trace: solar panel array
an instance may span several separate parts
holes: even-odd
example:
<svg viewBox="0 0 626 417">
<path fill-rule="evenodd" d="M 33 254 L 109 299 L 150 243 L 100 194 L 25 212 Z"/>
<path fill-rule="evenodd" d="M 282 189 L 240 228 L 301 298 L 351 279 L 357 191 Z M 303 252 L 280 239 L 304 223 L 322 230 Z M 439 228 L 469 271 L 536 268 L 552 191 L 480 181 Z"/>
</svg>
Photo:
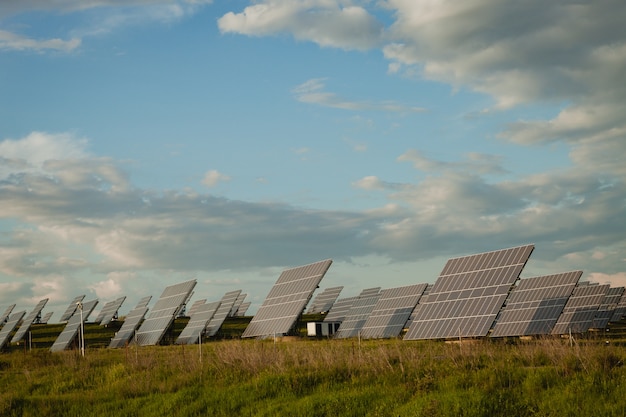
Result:
<svg viewBox="0 0 626 417">
<path fill-rule="evenodd" d="M 387 289 L 382 291 L 377 303 L 361 329 L 361 338 L 389 338 L 398 337 L 404 328 L 412 313 L 429 284 L 418 284 L 416 285 Z"/>
<path fill-rule="evenodd" d="M 111 348 L 120 348 L 125 346 L 132 338 L 145 316 L 148 310 L 147 306 L 152 296 L 148 296 L 141 299 L 135 308 L 127 314 L 121 327 L 112 339 L 108 347 Z"/>
<path fill-rule="evenodd" d="M 370 314 L 373 310 L 381 295 L 380 287 L 365 290 L 365 296 L 360 296 L 352 305 L 335 334 L 335 338 L 341 339 L 344 338 L 357 337 Z"/>
<path fill-rule="evenodd" d="M 220 301 L 199 305 L 191 316 L 189 321 L 178 337 L 176 341 L 177 344 L 193 344 L 198 343 L 209 322 L 215 314 L 220 306 Z"/>
<path fill-rule="evenodd" d="M 511 288 L 519 276 L 534 248 L 533 244 L 519 247 L 483 253 L 448 260 L 428 296 L 427 300 L 419 309 L 404 339 L 407 340 L 486 336 L 489 331 Z"/>
<path fill-rule="evenodd" d="M 491 337 L 546 335 L 551 333 L 578 281 L 582 275 L 582 271 L 573 271 L 564 273 L 542 276 L 520 280 L 518 285 L 512 291 L 492 330 Z"/>
<path fill-rule="evenodd" d="M 77 308 L 78 303 L 82 302 L 85 297 L 85 295 L 79 295 L 72 300 L 66 310 L 62 315 L 60 319 L 60 322 L 67 322 L 72 315 L 73 315 Z"/>
<path fill-rule="evenodd" d="M 7 343 L 10 336 L 14 329 L 15 329 L 26 313 L 25 311 L 20 311 L 22 312 L 13 313 L 8 319 L 5 325 L 0 330 L 0 350 L 4 348 Z"/>
<path fill-rule="evenodd" d="M 15 308 L 16 304 L 11 304 L 0 316 L 0 326 L 2 326 L 8 319 L 10 315 L 14 308 Z"/>
<path fill-rule="evenodd" d="M 118 319 L 118 311 L 121 306 L 127 297 L 123 296 L 115 300 L 109 302 L 105 304 L 105 305 L 96 318 L 94 322 L 104 326 L 108 325 L 112 321 Z"/>
<path fill-rule="evenodd" d="M 298 317 L 302 314 L 314 291 L 318 286 L 331 264 L 333 260 L 326 260 L 290 269 L 283 271 L 263 303 L 243 333 L 242 337 L 259 337 L 277 334 L 288 334 L 293 327 Z"/>
<path fill-rule="evenodd" d="M 86 321 L 88 317 L 97 305 L 98 300 L 94 300 L 82 303 L 82 315 L 78 308 L 75 312 L 69 319 L 64 329 L 54 342 L 50 349 L 51 352 L 57 352 L 66 350 L 75 339 L 79 331 L 82 322 Z"/>
<path fill-rule="evenodd" d="M 229 314 L 233 306 L 240 294 L 242 290 L 234 290 L 236 291 L 227 292 L 222 298 L 218 310 L 214 314 L 210 321 L 206 327 L 206 333 L 208 337 L 212 337 L 216 335 L 223 323 L 226 318 Z"/>
<path fill-rule="evenodd" d="M 566 334 L 570 332 L 577 333 L 583 333 L 589 330 L 600 305 L 609 289 L 610 285 L 591 285 L 580 283 L 573 291 L 564 308 L 562 313 L 551 334 Z"/>
<path fill-rule="evenodd" d="M 608 290 L 603 301 L 599 307 L 597 312 L 593 320 L 591 327 L 597 329 L 605 329 L 611 320 L 624 292 L 624 287 L 613 287 L 608 289 Z"/>
<path fill-rule="evenodd" d="M 42 310 L 45 306 L 48 301 L 48 297 L 40 301 L 35 307 L 24 319 L 22 324 L 11 340 L 11 343 L 16 343 L 22 340 L 26 334 L 29 330 L 31 326 L 40 316 Z"/>
<path fill-rule="evenodd" d="M 341 286 L 327 288 L 318 294 L 312 301 L 307 311 L 307 314 L 317 314 L 321 313 L 325 314 L 329 312 L 331 308 L 336 301 L 344 287 Z"/>
<path fill-rule="evenodd" d="M 137 343 L 141 346 L 154 345 L 159 344 L 178 313 L 187 301 L 197 282 L 196 279 L 167 287 L 151 311 L 150 315 L 145 319 L 137 331 L 136 336 Z"/>
</svg>

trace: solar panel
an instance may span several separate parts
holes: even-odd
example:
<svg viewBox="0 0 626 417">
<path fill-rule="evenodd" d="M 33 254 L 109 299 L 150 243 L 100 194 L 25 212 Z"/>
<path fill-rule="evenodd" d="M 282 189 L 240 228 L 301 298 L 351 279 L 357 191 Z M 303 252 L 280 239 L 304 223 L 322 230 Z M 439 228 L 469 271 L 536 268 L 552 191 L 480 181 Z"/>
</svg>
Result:
<svg viewBox="0 0 626 417">
<path fill-rule="evenodd" d="M 0 331 L 0 350 L 4 348 L 7 343 L 11 333 L 15 329 L 26 313 L 26 311 L 22 311 L 13 314 L 9 317 L 6 323 Z"/>
<path fill-rule="evenodd" d="M 364 291 L 366 295 L 362 297 L 360 296 L 352 305 L 350 309 L 347 313 L 339 328 L 335 334 L 335 338 L 341 339 L 344 338 L 357 337 L 361 329 L 381 296 L 380 287 L 375 288 Z"/>
<path fill-rule="evenodd" d="M 245 302 L 241 304 L 237 310 L 236 315 L 237 317 L 241 317 L 245 316 L 246 313 L 250 306 L 251 306 L 251 302 Z"/>
<path fill-rule="evenodd" d="M 576 286 L 564 308 L 562 313 L 551 334 L 566 334 L 570 332 L 577 333 L 583 333 L 589 330 L 598 309 L 610 287 L 608 284 L 604 285 L 590 285 L 583 282 Z"/>
<path fill-rule="evenodd" d="M 6 323 L 10 315 L 14 308 L 15 308 L 16 304 L 11 304 L 0 316 L 0 327 Z"/>
<path fill-rule="evenodd" d="M 85 297 L 85 295 L 81 295 L 76 297 L 75 298 L 71 303 L 70 301 L 70 303 L 66 310 L 62 315 L 60 319 L 60 322 L 67 322 L 72 315 L 73 315 L 77 308 L 78 303 L 82 302 Z"/>
<path fill-rule="evenodd" d="M 597 329 L 605 329 L 612 318 L 619 302 L 624 292 L 624 287 L 613 287 L 608 290 L 603 301 L 599 307 L 597 312 L 593 320 L 591 327 Z"/>
<path fill-rule="evenodd" d="M 491 337 L 522 336 L 545 335 L 550 334 L 563 310 L 583 271 L 573 271 L 564 273 L 521 279 L 508 298 L 492 330 Z"/>
<path fill-rule="evenodd" d="M 201 336 L 205 330 L 208 324 L 220 306 L 220 301 L 199 305 L 187 324 L 176 340 L 176 344 L 194 344 L 199 342 Z"/>
<path fill-rule="evenodd" d="M 187 313 L 189 317 L 192 317 L 199 307 L 205 304 L 207 300 L 208 299 L 203 299 L 199 300 L 196 300 L 192 305 Z"/>
<path fill-rule="evenodd" d="M 30 328 L 32 324 L 40 318 L 41 312 L 48 300 L 47 298 L 40 301 L 30 313 L 24 319 L 20 327 L 13 337 L 10 343 L 16 343 L 22 340 Z"/>
<path fill-rule="evenodd" d="M 283 271 L 263 303 L 243 333 L 241 337 L 259 337 L 277 334 L 288 334 L 293 327 L 309 301 L 313 292 L 318 286 L 333 261 L 331 259 Z"/>
<path fill-rule="evenodd" d="M 358 295 L 353 297 L 348 297 L 337 300 L 333 305 L 327 314 L 324 318 L 323 322 L 342 322 L 356 300 L 360 299 Z"/>
<path fill-rule="evenodd" d="M 196 279 L 167 287 L 163 292 L 160 298 L 152 309 L 150 314 L 143 322 L 136 333 L 137 342 L 140 346 L 155 345 L 160 343 L 165 333 L 174 320 L 177 314 L 188 299 L 197 282 Z"/>
<path fill-rule="evenodd" d="M 210 321 L 206 327 L 206 333 L 208 337 L 212 337 L 216 335 L 231 310 L 233 305 L 237 299 L 241 292 L 241 290 L 234 291 L 228 292 L 222 297 L 218 310 L 214 314 Z"/>
<path fill-rule="evenodd" d="M 105 326 L 109 324 L 112 320 L 117 320 L 118 316 L 118 311 L 121 306 L 127 297 L 123 296 L 115 300 L 108 302 L 103 308 L 97 317 L 94 323 L 99 323 L 100 325 Z"/>
<path fill-rule="evenodd" d="M 138 309 L 138 308 L 147 307 L 152 297 L 153 296 L 146 296 L 139 300 L 139 301 L 135 308 Z"/>
<path fill-rule="evenodd" d="M 405 326 L 406 328 L 410 328 L 415 317 L 417 315 L 420 308 L 426 302 L 428 298 L 428 294 L 429 294 L 433 286 L 433 284 L 427 284 L 427 286 L 418 303 L 411 314 Z"/>
<path fill-rule="evenodd" d="M 622 320 L 626 314 L 626 291 L 624 291 L 613 313 L 613 315 L 610 321 L 612 322 L 616 322 Z"/>
<path fill-rule="evenodd" d="M 53 314 L 53 312 L 47 312 L 40 321 L 40 324 L 48 324 Z"/>
<path fill-rule="evenodd" d="M 235 317 L 239 308 L 244 301 L 247 296 L 248 295 L 244 293 L 240 293 L 233 305 L 230 312 L 229 311 L 228 317 Z"/>
<path fill-rule="evenodd" d="M 307 314 L 317 314 L 321 313 L 324 314 L 328 313 L 331 308 L 339 296 L 340 292 L 343 290 L 344 286 L 333 287 L 327 288 L 316 296 L 311 303 L 307 311 Z"/>
<path fill-rule="evenodd" d="M 88 317 L 95 308 L 99 300 L 93 300 L 83 303 L 82 304 L 82 312 L 77 308 L 74 314 L 69 319 L 64 329 L 54 342 L 50 349 L 51 352 L 57 352 L 66 350 L 76 337 L 79 331 L 81 323 L 87 320 Z"/>
<path fill-rule="evenodd" d="M 429 284 L 420 284 L 388 289 L 383 290 L 379 299 L 361 330 L 361 338 L 389 338 L 398 337 L 404 328 L 418 302 Z"/>
<path fill-rule="evenodd" d="M 519 276 L 534 248 L 533 244 L 518 247 L 472 255 L 448 260 L 428 295 L 428 299 L 420 307 L 404 339 L 408 340 L 462 337 L 479 337 L 487 335 L 511 288 Z"/>
<path fill-rule="evenodd" d="M 127 314 L 121 327 L 112 339 L 108 347 L 111 348 L 120 348 L 125 346 L 132 338 L 148 310 L 148 307 L 140 304 Z"/>
</svg>

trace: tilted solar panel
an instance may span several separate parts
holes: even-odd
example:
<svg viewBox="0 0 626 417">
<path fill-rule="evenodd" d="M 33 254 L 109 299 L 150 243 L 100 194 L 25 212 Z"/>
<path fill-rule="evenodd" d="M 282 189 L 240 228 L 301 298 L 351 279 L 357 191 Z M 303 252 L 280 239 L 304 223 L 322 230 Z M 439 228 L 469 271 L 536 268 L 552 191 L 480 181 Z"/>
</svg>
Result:
<svg viewBox="0 0 626 417">
<path fill-rule="evenodd" d="M 319 262 L 290 269 L 283 271 L 263 303 L 243 333 L 241 337 L 261 337 L 266 336 L 288 334 L 293 327 L 309 301 L 313 292 L 318 286 L 331 264 L 333 260 L 325 260 Z"/>
<path fill-rule="evenodd" d="M 251 302 L 245 302 L 241 304 L 237 310 L 236 315 L 237 317 L 241 317 L 245 316 L 246 313 L 250 306 L 251 306 Z"/>
<path fill-rule="evenodd" d="M 333 305 L 329 311 L 324 318 L 323 322 L 341 322 L 345 319 L 346 315 L 350 310 L 352 306 L 359 298 L 359 296 L 352 297 L 348 297 L 337 300 Z"/>
<path fill-rule="evenodd" d="M 593 320 L 591 327 L 595 329 L 605 329 L 611 320 L 624 292 L 624 287 L 611 287 L 607 292 L 603 301 L 599 307 L 597 312 Z"/>
<path fill-rule="evenodd" d="M 205 330 L 208 324 L 220 306 L 220 302 L 206 303 L 198 306 L 196 310 L 183 330 L 178 337 L 176 341 L 177 344 L 194 344 L 199 342 L 201 336 Z"/>
<path fill-rule="evenodd" d="M 11 304 L 13 305 L 8 306 L 6 310 L 0 315 L 0 327 L 2 327 L 7 321 L 10 315 L 14 308 L 15 308 L 16 304 Z"/>
<path fill-rule="evenodd" d="M 379 299 L 361 330 L 361 338 L 389 338 L 398 337 L 404 328 L 417 304 L 429 284 L 420 284 L 388 289 L 383 290 Z"/>
<path fill-rule="evenodd" d="M 547 335 L 551 333 L 578 281 L 583 271 L 572 271 L 564 273 L 521 279 L 518 285 L 513 289 L 492 330 L 491 337 Z"/>
<path fill-rule="evenodd" d="M 66 310 L 62 315 L 60 319 L 60 322 L 65 322 L 69 320 L 69 318 L 73 315 L 77 308 L 78 303 L 82 302 L 82 301 L 85 297 L 85 295 L 79 295 L 72 300 L 68 306 Z"/>
<path fill-rule="evenodd" d="M 233 305 L 230 312 L 229 311 L 228 317 L 235 317 L 239 308 L 244 301 L 247 296 L 248 295 L 244 293 L 240 293 L 239 295 L 233 304 Z"/>
<path fill-rule="evenodd" d="M 99 314 L 96 318 L 94 322 L 104 326 L 108 325 L 112 321 L 118 319 L 118 311 L 121 306 L 127 297 L 123 296 L 116 299 L 105 304 L 105 305 Z"/>
<path fill-rule="evenodd" d="M 612 317 L 610 321 L 613 322 L 617 322 L 623 319 L 626 314 L 626 291 L 624 291 L 617 305 L 614 310 Z"/>
<path fill-rule="evenodd" d="M 48 301 L 48 298 L 45 298 L 38 303 L 28 316 L 25 317 L 20 327 L 12 338 L 11 343 L 16 343 L 22 340 L 26 334 L 29 330 L 32 324 L 40 318 L 41 311 L 45 306 Z"/>
<path fill-rule="evenodd" d="M 212 337 L 216 335 L 231 310 L 233 305 L 237 299 L 241 292 L 241 290 L 237 290 L 235 291 L 227 292 L 221 299 L 219 307 L 210 320 L 206 327 L 206 333 L 207 337 Z"/>
<path fill-rule="evenodd" d="M 197 282 L 195 279 L 167 287 L 163 292 L 160 298 L 152 309 L 150 314 L 143 322 L 136 333 L 136 338 L 137 342 L 140 346 L 153 345 L 160 343 L 167 330 L 174 320 L 176 315 L 187 301 Z"/>
<path fill-rule="evenodd" d="M 195 301 L 190 308 L 187 313 L 189 317 L 192 317 L 200 306 L 206 304 L 207 299 L 201 299 Z"/>
<path fill-rule="evenodd" d="M 520 274 L 534 249 L 533 244 L 512 248 L 451 259 L 447 262 L 428 295 L 427 300 L 419 308 L 404 339 L 406 340 L 452 338 L 461 337 L 479 337 L 487 335 L 510 290 Z"/>
<path fill-rule="evenodd" d="M 370 314 L 381 296 L 380 287 L 376 287 L 374 293 L 374 289 L 367 289 L 366 296 L 360 297 L 353 303 L 335 334 L 335 338 L 341 339 L 346 338 L 357 337 Z"/>
<path fill-rule="evenodd" d="M 564 308 L 562 313 L 551 334 L 568 334 L 570 331 L 574 333 L 583 333 L 589 330 L 598 309 L 611 285 L 591 285 L 584 283 L 580 283 L 573 291 Z"/>
<path fill-rule="evenodd" d="M 47 312 L 40 321 L 40 324 L 48 324 L 53 314 L 53 312 Z"/>
<path fill-rule="evenodd" d="M 13 313 L 8 319 L 5 325 L 0 330 L 0 350 L 4 348 L 8 341 L 11 333 L 15 329 L 26 313 L 26 311 L 20 311 L 22 312 Z"/>
<path fill-rule="evenodd" d="M 82 315 L 80 308 L 77 307 L 77 311 L 70 317 L 64 329 L 54 342 L 50 349 L 51 352 L 57 352 L 66 350 L 76 337 L 79 331 L 81 323 L 87 320 L 88 317 L 97 305 L 98 300 L 93 300 L 81 304 L 82 306 Z"/>
<path fill-rule="evenodd" d="M 316 296 L 312 301 L 307 311 L 307 314 L 317 314 L 321 313 L 325 314 L 329 312 L 331 308 L 336 301 L 344 287 L 342 286 L 333 287 L 327 288 Z"/>
<path fill-rule="evenodd" d="M 138 306 L 127 314 L 121 327 L 112 339 L 108 347 L 111 348 L 121 348 L 130 342 L 140 324 L 148 310 L 148 306 Z"/>
</svg>

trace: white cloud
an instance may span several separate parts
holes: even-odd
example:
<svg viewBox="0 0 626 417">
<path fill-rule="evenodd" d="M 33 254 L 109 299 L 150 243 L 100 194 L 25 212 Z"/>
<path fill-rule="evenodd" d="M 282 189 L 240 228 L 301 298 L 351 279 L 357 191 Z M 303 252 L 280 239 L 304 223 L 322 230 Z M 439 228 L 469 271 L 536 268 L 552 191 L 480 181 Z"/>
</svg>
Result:
<svg viewBox="0 0 626 417">
<path fill-rule="evenodd" d="M 217 186 L 220 182 L 227 182 L 231 180 L 231 177 L 220 172 L 216 170 L 211 170 L 206 172 L 202 180 L 202 184 L 208 187 L 213 187 Z"/>
<path fill-rule="evenodd" d="M 80 46 L 81 40 L 77 38 L 73 38 L 68 41 L 56 38 L 52 39 L 37 40 L 9 32 L 4 30 L 0 30 L 0 50 L 32 50 L 39 51 L 52 50 L 62 52 L 71 52 Z"/>
<path fill-rule="evenodd" d="M 334 93 L 324 91 L 326 78 L 315 78 L 307 81 L 293 88 L 292 92 L 297 100 L 304 103 L 314 104 L 322 106 L 342 109 L 347 110 L 369 110 L 393 112 L 424 112 L 425 108 L 404 105 L 393 101 L 371 102 L 346 100 Z"/>
<path fill-rule="evenodd" d="M 321 46 L 334 47 L 346 49 L 368 49 L 379 44 L 381 40 L 382 25 L 362 7 L 352 5 L 342 6 L 342 2 L 330 0 L 310 0 L 302 1 L 280 0 L 268 0 L 247 7 L 240 13 L 228 12 L 217 21 L 221 33 L 235 33 L 258 36 L 273 35 L 281 33 L 291 33 L 296 39 L 315 42 Z"/>
</svg>

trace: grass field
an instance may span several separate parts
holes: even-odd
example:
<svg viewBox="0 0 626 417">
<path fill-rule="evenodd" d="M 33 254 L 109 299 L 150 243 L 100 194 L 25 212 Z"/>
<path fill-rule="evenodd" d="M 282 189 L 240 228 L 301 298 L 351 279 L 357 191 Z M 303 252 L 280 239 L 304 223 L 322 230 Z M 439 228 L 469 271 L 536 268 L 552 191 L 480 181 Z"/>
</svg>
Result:
<svg viewBox="0 0 626 417">
<path fill-rule="evenodd" d="M 495 416 L 626 416 L 626 349 L 616 337 L 608 344 L 598 337 L 577 340 L 574 344 L 567 339 L 551 338 L 528 340 L 470 340 L 454 343 L 435 341 L 412 342 L 397 340 L 312 340 L 305 338 L 257 341 L 228 338 L 191 346 L 160 346 L 107 349 L 102 347 L 111 330 L 88 325 L 86 357 L 73 350 L 53 354 L 45 347 L 44 336 L 54 340 L 55 326 L 34 326 L 34 349 L 14 348 L 0 355 L 0 416 Z M 223 335 L 233 336 L 237 331 L 228 324 Z"/>
</svg>

